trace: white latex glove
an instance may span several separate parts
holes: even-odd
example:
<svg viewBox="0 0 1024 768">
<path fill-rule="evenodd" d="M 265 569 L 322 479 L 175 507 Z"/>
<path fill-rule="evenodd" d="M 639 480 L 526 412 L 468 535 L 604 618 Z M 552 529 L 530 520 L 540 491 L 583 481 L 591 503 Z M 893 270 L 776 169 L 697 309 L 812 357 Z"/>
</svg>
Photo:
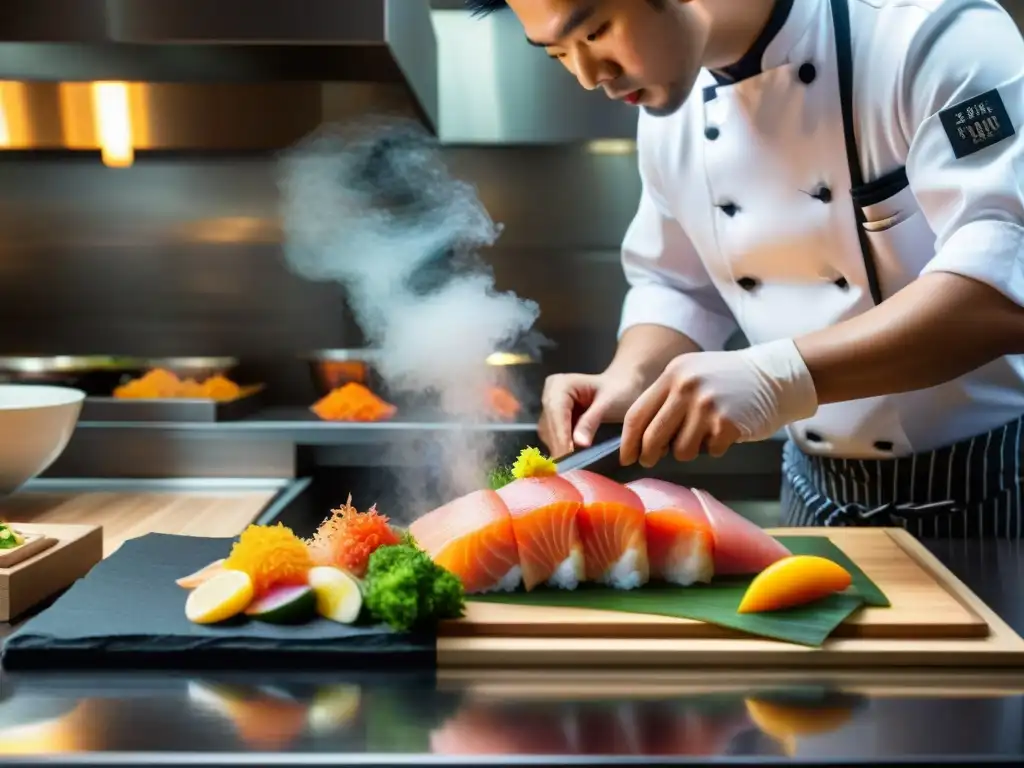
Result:
<svg viewBox="0 0 1024 768">
<path fill-rule="evenodd" d="M 676 358 L 654 384 L 637 399 L 625 416 L 621 460 L 627 466 L 637 461 L 649 468 L 671 451 L 678 460 L 695 459 L 703 444 L 712 456 L 721 456 L 734 442 L 751 442 L 769 438 L 789 423 L 813 416 L 818 406 L 816 390 L 810 374 L 794 342 L 787 339 L 735 351 L 691 353 Z"/>
</svg>

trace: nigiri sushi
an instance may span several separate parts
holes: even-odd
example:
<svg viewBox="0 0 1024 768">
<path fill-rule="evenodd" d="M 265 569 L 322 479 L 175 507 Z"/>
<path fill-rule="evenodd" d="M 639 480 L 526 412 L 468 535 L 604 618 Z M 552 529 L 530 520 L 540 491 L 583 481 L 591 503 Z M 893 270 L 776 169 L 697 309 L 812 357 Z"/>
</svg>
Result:
<svg viewBox="0 0 1024 768">
<path fill-rule="evenodd" d="M 660 480 L 645 478 L 625 484 L 640 498 L 645 510 L 645 528 L 651 577 L 687 587 L 697 582 L 710 583 L 714 574 L 714 535 L 699 500 L 690 489 Z"/>
<path fill-rule="evenodd" d="M 585 577 L 584 555 L 577 528 L 577 517 L 583 506 L 582 496 L 571 483 L 558 476 L 524 477 L 500 488 L 497 493 L 509 510 L 517 543 L 524 584 L 527 592 L 543 582 L 558 588 L 575 589 Z"/>
<path fill-rule="evenodd" d="M 478 593 L 496 591 L 513 591 L 523 580 L 511 514 L 503 501 L 493 490 L 481 490 L 462 496 L 422 516 L 410 524 L 409 531 L 417 543 L 435 562 L 455 574 L 462 582 L 466 593 Z"/>
<path fill-rule="evenodd" d="M 643 504 L 636 494 L 618 482 L 586 470 L 572 470 L 560 476 L 573 485 L 582 497 L 583 506 L 576 520 L 583 548 L 587 579 L 621 589 L 633 589 L 649 581 L 649 566 L 645 530 L 645 516 Z"/>
<path fill-rule="evenodd" d="M 792 554 L 787 548 L 757 525 L 720 502 L 707 491 L 692 489 L 700 503 L 711 527 L 714 537 L 714 568 L 717 575 L 746 575 L 759 573 L 772 564 Z"/>
</svg>

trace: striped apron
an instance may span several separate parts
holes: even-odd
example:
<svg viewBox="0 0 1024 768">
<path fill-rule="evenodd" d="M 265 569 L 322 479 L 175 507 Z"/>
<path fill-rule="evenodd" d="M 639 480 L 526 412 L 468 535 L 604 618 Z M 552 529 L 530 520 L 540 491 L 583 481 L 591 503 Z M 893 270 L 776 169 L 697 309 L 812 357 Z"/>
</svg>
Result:
<svg viewBox="0 0 1024 768">
<path fill-rule="evenodd" d="M 841 459 L 807 455 L 789 441 L 783 449 L 782 522 L 788 526 L 899 526 L 922 538 L 994 538 L 1019 540 L 1024 538 L 1024 416 L 994 430 L 930 452 L 890 459 Z"/>
</svg>

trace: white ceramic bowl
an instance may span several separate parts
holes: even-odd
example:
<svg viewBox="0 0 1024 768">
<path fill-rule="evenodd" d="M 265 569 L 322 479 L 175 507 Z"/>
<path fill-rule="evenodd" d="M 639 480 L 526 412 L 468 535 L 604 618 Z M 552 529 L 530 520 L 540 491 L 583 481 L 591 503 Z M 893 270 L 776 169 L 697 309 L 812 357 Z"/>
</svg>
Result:
<svg viewBox="0 0 1024 768">
<path fill-rule="evenodd" d="M 24 484 L 49 468 L 65 449 L 76 427 L 86 394 L 78 389 L 52 386 L 7 384 L 0 386 L 0 495 L 13 493 Z"/>
</svg>

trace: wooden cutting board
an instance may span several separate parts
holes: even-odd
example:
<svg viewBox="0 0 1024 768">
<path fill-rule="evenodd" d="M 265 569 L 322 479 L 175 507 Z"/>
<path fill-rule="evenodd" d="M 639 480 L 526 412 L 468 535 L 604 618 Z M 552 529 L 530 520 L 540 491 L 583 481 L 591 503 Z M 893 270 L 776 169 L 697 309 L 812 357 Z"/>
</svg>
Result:
<svg viewBox="0 0 1024 768">
<path fill-rule="evenodd" d="M 907 532 L 897 529 L 863 528 L 839 529 L 772 529 L 774 535 L 826 535 L 871 578 L 892 602 L 889 608 L 863 608 L 850 617 L 819 650 L 755 637 L 713 625 L 685 619 L 578 609 L 518 606 L 469 602 L 465 618 L 444 624 L 437 646 L 440 667 L 550 665 L 562 666 L 700 664 L 826 666 L 848 666 L 852 664 L 968 665 L 989 664 L 1024 666 L 1024 641 Z"/>
</svg>

